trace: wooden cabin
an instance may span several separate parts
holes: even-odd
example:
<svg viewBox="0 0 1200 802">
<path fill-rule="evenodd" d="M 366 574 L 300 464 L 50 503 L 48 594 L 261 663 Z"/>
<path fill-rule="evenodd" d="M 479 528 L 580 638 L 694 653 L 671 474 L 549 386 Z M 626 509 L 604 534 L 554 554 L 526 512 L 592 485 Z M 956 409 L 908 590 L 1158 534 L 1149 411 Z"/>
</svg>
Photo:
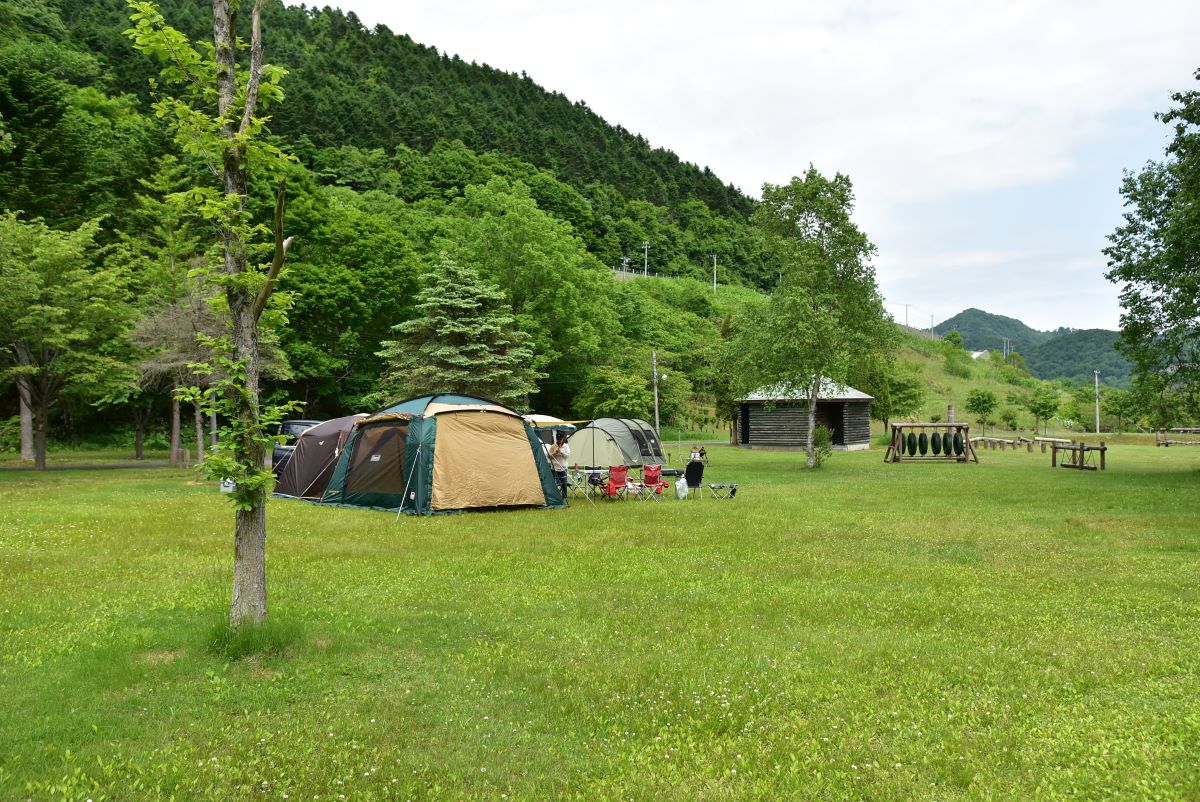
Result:
<svg viewBox="0 0 1200 802">
<path fill-rule="evenodd" d="M 806 394 L 804 388 L 763 387 L 737 402 L 737 414 L 735 418 L 736 441 L 740 447 L 788 450 L 805 448 L 808 428 L 808 415 Z M 834 448 L 840 450 L 864 450 L 870 447 L 870 413 L 872 397 L 853 388 L 824 379 L 818 395 L 815 418 L 817 425 L 824 425 L 832 431 Z"/>
</svg>

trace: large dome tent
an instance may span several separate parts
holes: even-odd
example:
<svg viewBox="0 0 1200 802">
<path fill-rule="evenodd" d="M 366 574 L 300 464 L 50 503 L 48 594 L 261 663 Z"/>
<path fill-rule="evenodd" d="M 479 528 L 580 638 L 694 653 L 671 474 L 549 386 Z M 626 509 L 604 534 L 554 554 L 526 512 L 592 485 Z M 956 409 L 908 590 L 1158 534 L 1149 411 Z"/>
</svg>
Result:
<svg viewBox="0 0 1200 802">
<path fill-rule="evenodd" d="M 380 508 L 420 514 L 503 507 L 561 507 L 565 504 L 556 486 L 541 444 L 529 423 L 511 408 L 484 398 L 455 394 L 435 394 L 406 399 L 358 421 L 322 500 L 326 504 Z"/>
<path fill-rule="evenodd" d="M 572 434 L 568 440 L 572 462 L 593 467 L 606 467 L 616 465 L 636 466 L 665 464 L 658 435 L 650 424 L 644 420 L 628 418 L 599 418 Z"/>
</svg>

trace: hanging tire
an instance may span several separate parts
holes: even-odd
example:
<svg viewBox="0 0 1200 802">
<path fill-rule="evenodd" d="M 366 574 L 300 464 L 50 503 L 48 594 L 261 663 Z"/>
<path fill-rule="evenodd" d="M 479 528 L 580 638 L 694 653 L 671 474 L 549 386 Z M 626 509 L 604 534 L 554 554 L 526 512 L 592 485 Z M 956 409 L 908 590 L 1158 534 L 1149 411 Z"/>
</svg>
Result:
<svg viewBox="0 0 1200 802">
<path fill-rule="evenodd" d="M 934 432 L 930 437 L 930 448 L 934 456 L 940 455 L 942 450 L 942 438 L 940 433 Z"/>
<path fill-rule="evenodd" d="M 909 455 L 915 455 L 917 452 L 917 437 L 915 433 L 909 432 L 907 436 L 907 451 Z"/>
<path fill-rule="evenodd" d="M 929 439 L 926 433 L 922 432 L 918 438 L 918 448 L 921 455 L 923 456 L 927 454 L 929 447 Z"/>
<path fill-rule="evenodd" d="M 953 439 L 953 446 L 955 455 L 961 457 L 964 453 L 964 440 L 961 432 L 955 432 Z"/>
</svg>

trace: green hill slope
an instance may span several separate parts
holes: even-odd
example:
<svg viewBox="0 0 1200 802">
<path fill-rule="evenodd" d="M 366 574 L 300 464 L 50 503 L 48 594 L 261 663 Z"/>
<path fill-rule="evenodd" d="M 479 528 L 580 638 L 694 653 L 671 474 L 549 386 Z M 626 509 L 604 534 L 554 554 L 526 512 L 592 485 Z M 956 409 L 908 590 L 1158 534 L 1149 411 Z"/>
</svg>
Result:
<svg viewBox="0 0 1200 802">
<path fill-rule="evenodd" d="M 1110 386 L 1129 387 L 1132 364 L 1116 350 L 1115 345 L 1119 337 L 1119 332 L 1100 329 L 1088 329 L 1069 332 L 1052 338 L 1041 345 L 1022 352 L 1032 374 L 1042 378 L 1065 378 L 1081 383 L 1091 383 L 1095 377 L 1093 371 L 1100 370 L 1102 381 Z"/>
<path fill-rule="evenodd" d="M 969 308 L 934 327 L 934 332 L 941 336 L 957 330 L 962 337 L 966 348 L 973 351 L 1002 349 L 1004 338 L 1009 339 L 1018 351 L 1023 354 L 1031 348 L 1047 341 L 1052 337 L 1052 333 L 1035 330 L 1018 320 L 1013 318 L 994 314 L 975 308 Z"/>
<path fill-rule="evenodd" d="M 683 161 L 669 149 L 651 146 L 645 138 L 619 125 L 610 125 L 583 102 L 539 87 L 528 75 L 509 73 L 447 54 L 380 25 L 370 30 L 353 14 L 330 8 L 291 6 L 270 0 L 264 4 L 264 24 L 272 59 L 288 67 L 287 102 L 272 112 L 272 132 L 290 139 L 305 137 L 316 147 L 392 148 L 399 143 L 427 152 L 438 140 L 459 140 L 475 151 L 497 150 L 552 171 L 562 180 L 581 190 L 595 180 L 613 187 L 626 197 L 671 204 L 697 198 L 721 215 L 748 215 L 754 201 L 704 168 Z M 131 52 L 120 32 L 128 27 L 128 8 L 123 0 L 64 0 L 59 4 L 72 39 L 99 56 L 111 68 L 118 90 L 146 96 L 147 62 Z M 184 0 L 160 0 L 157 5 L 171 23 L 191 36 L 211 40 L 211 16 L 207 6 Z"/>
<path fill-rule="evenodd" d="M 941 335 L 958 330 L 968 350 L 1002 351 L 1005 338 L 1024 359 L 1032 376 L 1047 380 L 1062 378 L 1076 382 L 1091 384 L 1096 369 L 1101 371 L 1103 382 L 1111 386 L 1124 387 L 1129 386 L 1131 365 L 1115 348 L 1120 333 L 1102 329 L 1042 331 L 1035 330 L 1019 320 L 973 308 L 969 308 L 934 327 L 934 332 Z"/>
</svg>

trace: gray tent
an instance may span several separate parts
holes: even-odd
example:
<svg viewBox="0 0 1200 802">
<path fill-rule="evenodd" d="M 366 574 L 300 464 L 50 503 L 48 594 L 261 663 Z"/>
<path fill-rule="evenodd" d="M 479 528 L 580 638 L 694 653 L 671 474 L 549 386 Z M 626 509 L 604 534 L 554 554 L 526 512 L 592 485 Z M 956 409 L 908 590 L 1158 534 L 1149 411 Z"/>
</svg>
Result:
<svg viewBox="0 0 1200 802">
<path fill-rule="evenodd" d="M 658 435 L 649 423 L 639 419 L 617 418 L 599 418 L 570 436 L 568 443 L 571 450 L 571 462 L 575 464 L 602 467 L 617 465 L 637 466 L 665 464 Z"/>
</svg>

